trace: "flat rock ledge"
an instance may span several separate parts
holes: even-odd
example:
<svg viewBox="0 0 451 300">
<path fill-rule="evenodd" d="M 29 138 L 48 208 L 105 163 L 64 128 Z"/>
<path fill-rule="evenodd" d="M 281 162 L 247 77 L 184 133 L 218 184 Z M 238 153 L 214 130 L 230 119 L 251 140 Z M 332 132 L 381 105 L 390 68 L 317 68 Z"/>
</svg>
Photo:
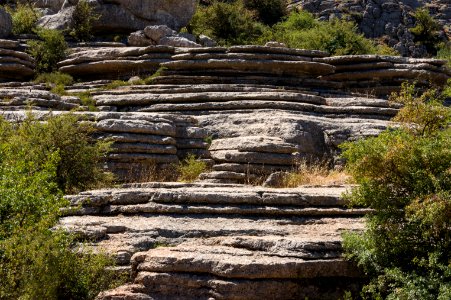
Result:
<svg viewBox="0 0 451 300">
<path fill-rule="evenodd" d="M 10 40 L 4 40 L 0 39 L 0 82 L 4 81 L 13 80 L 27 80 L 31 78 L 35 73 L 35 62 L 33 58 L 29 55 L 21 50 L 19 46 L 19 42 Z"/>
<path fill-rule="evenodd" d="M 167 46 L 152 46 L 148 47 L 103 47 L 83 48 L 71 54 L 64 60 L 58 63 L 59 71 L 66 73 L 78 78 L 92 78 L 97 79 L 100 77 L 104 79 L 110 78 L 114 79 L 140 75 L 149 75 L 158 70 L 161 64 L 170 60 L 172 55 L 175 51 L 173 47 Z"/>
<path fill-rule="evenodd" d="M 59 226 L 75 233 L 82 239 L 90 239 L 92 248 L 105 250 L 115 256 L 119 265 L 131 267 L 132 282 L 117 289 L 101 293 L 97 299 L 263 299 L 293 299 L 299 297 L 313 299 L 337 299 L 347 290 L 357 290 L 361 276 L 356 267 L 342 259 L 341 233 L 345 231 L 358 231 L 364 228 L 363 216 L 370 210 L 360 208 L 348 209 L 340 195 L 350 187 L 307 187 L 291 189 L 274 189 L 241 185 L 198 183 L 144 183 L 125 185 L 121 188 L 90 191 L 67 197 L 72 207 L 66 210 Z"/>
</svg>

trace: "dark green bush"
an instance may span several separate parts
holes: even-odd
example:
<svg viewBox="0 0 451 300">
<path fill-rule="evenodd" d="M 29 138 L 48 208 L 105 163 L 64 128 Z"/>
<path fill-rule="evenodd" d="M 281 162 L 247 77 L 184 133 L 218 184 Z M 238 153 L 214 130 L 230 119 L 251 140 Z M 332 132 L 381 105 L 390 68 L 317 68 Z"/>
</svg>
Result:
<svg viewBox="0 0 451 300">
<path fill-rule="evenodd" d="M 412 86 L 405 85 L 402 92 L 394 97 L 395 101 L 405 105 L 396 119 L 403 124 L 400 128 L 388 130 L 377 137 L 344 145 L 344 156 L 347 161 L 347 168 L 360 186 L 347 195 L 352 204 L 372 208 L 376 211 L 368 217 L 366 231 L 362 234 L 345 234 L 344 245 L 348 258 L 355 260 L 363 269 L 370 278 L 370 283 L 363 288 L 362 295 L 363 299 L 449 299 L 451 292 L 451 225 L 451 150 L 451 109 L 442 105 L 435 92 L 430 92 L 420 97 L 414 95 Z"/>
<path fill-rule="evenodd" d="M 288 46 L 294 48 L 313 49 L 326 51 L 333 55 L 341 55 L 362 54 L 377 53 L 378 49 L 374 42 L 373 42 L 357 32 L 357 28 L 355 24 L 348 21 L 337 19 L 327 22 L 317 21 L 312 14 L 302 11 L 293 11 L 286 20 L 275 25 L 270 35 L 263 37 L 263 42 L 269 40 L 273 40 L 285 43 Z"/>
<path fill-rule="evenodd" d="M 98 20 L 100 16 L 94 13 L 94 10 L 87 0 L 80 0 L 75 7 L 74 14 L 73 12 L 72 18 L 71 31 L 68 33 L 78 41 L 86 41 L 91 40 L 93 36 L 92 33 L 93 23 Z"/>
<path fill-rule="evenodd" d="M 47 124 L 40 123 L 29 116 L 22 124 L 11 124 L 0 119 L 0 299 L 93 299 L 102 290 L 112 287 L 118 280 L 106 267 L 112 265 L 112 259 L 102 254 L 94 254 L 84 249 L 83 253 L 76 248 L 75 237 L 60 230 L 53 229 L 60 214 L 60 208 L 68 204 L 62 199 L 61 183 L 67 183 L 65 170 L 72 172 L 70 162 L 67 156 L 74 155 L 79 158 L 84 155 L 77 154 L 80 148 L 94 153 L 84 153 L 90 157 L 97 153 L 96 149 L 104 146 L 89 146 L 83 145 L 85 130 L 74 122 L 74 116 L 50 118 Z M 85 163 L 86 169 L 82 171 L 89 173 L 91 165 L 83 158 L 75 164 Z M 82 141 L 81 145 L 73 144 Z M 75 165 L 76 170 L 82 168 Z M 92 184 L 96 178 L 91 178 Z M 65 189 L 70 187 L 66 184 Z"/>
<path fill-rule="evenodd" d="M 14 9 L 13 7 L 6 6 L 7 11 L 11 14 L 13 25 L 13 34 L 28 34 L 33 33 L 34 29 L 36 28 L 36 24 L 40 16 L 41 16 L 39 12 L 35 7 L 28 3 L 24 4 L 25 3 L 17 3 Z"/>
<path fill-rule="evenodd" d="M 246 8 L 242 0 L 234 2 L 226 3 L 215 1 L 209 6 L 204 7 L 200 5 L 188 28 L 191 32 L 198 35 L 203 34 L 207 35 L 217 40 L 219 44 L 226 45 L 245 44 L 255 42 L 265 29 L 264 25 L 256 21 L 255 13 Z"/>
<path fill-rule="evenodd" d="M 245 5 L 248 9 L 256 12 L 258 20 L 263 23 L 271 26 L 281 21 L 283 17 L 284 17 L 288 14 L 287 9 L 287 0 L 244 0 Z"/>
<path fill-rule="evenodd" d="M 36 62 L 36 68 L 39 73 L 49 73 L 55 71 L 57 68 L 57 63 L 65 58 L 67 46 L 64 36 L 60 31 L 56 30 L 47 29 L 39 28 L 36 32 L 40 40 L 32 40 L 27 43 L 29 47 L 28 51 L 31 56 L 35 58 Z"/>
<path fill-rule="evenodd" d="M 410 29 L 415 38 L 415 42 L 422 45 L 426 46 L 428 53 L 435 55 L 440 45 L 439 31 L 441 28 L 440 24 L 431 16 L 427 8 L 418 8 L 413 15 L 415 19 L 415 27 Z"/>
</svg>

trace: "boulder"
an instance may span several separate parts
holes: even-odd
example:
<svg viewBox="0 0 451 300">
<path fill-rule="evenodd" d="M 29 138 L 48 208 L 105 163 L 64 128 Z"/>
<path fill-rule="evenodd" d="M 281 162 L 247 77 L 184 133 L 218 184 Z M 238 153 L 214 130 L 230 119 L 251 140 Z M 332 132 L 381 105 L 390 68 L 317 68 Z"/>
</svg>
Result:
<svg viewBox="0 0 451 300">
<path fill-rule="evenodd" d="M 196 0 L 175 0 L 171 1 L 161 0 L 146 0 L 142 1 L 134 0 L 119 0 L 112 2 L 106 2 L 99 0 L 94 0 L 89 2 L 100 19 L 94 22 L 93 28 L 94 32 L 108 34 L 114 33 L 131 32 L 142 29 L 150 25 L 166 25 L 173 29 L 178 30 L 188 24 L 196 9 Z M 59 8 L 58 12 L 54 14 L 43 16 L 40 20 L 38 24 L 47 28 L 58 29 L 66 29 L 71 26 L 72 18 L 76 1 L 65 1 Z M 56 2 L 52 9 L 57 9 L 60 4 Z M 38 7 L 45 7 L 46 3 L 38 3 Z"/>
<path fill-rule="evenodd" d="M 10 15 L 6 11 L 4 8 L 0 7 L 0 38 L 2 38 L 6 37 L 10 35 L 12 31 L 12 19 Z"/>
</svg>

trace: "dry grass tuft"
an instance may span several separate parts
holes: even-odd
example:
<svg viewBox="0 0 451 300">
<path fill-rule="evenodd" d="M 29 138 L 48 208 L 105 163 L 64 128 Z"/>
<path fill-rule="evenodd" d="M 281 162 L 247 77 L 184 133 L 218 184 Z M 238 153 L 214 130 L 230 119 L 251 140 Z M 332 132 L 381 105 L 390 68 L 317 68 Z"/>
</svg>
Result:
<svg viewBox="0 0 451 300">
<path fill-rule="evenodd" d="M 297 165 L 294 171 L 287 174 L 283 183 L 284 187 L 292 188 L 304 185 L 339 185 L 348 184 L 352 183 L 352 177 L 345 172 L 331 169 L 328 162 L 320 162 L 308 163 L 305 161 L 300 161 Z"/>
</svg>

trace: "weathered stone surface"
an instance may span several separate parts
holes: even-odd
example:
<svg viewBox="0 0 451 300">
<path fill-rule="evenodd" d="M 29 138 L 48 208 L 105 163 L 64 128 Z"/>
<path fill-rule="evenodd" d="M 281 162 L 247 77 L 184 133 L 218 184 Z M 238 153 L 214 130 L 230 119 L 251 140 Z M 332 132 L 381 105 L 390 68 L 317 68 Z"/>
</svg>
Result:
<svg viewBox="0 0 451 300">
<path fill-rule="evenodd" d="M 211 151 L 212 158 L 216 161 L 221 162 L 236 163 L 234 162 L 243 163 L 254 163 L 278 165 L 287 165 L 289 166 L 294 164 L 297 157 L 296 155 L 286 154 L 254 152 L 247 152 L 235 150 L 220 150 L 218 151 Z"/>
<path fill-rule="evenodd" d="M 218 139 L 213 141 L 209 149 L 210 151 L 227 150 L 237 150 L 241 152 L 258 152 L 275 153 L 279 153 L 290 154 L 298 151 L 297 146 L 289 143 L 287 143 L 280 138 L 264 136 L 247 136 L 243 137 L 222 139 Z"/>
<path fill-rule="evenodd" d="M 149 25 L 159 25 L 163 24 L 177 30 L 187 25 L 195 11 L 196 5 L 196 1 L 192 0 L 184 0 L 166 1 L 162 0 L 150 1 L 120 0 L 113 2 L 104 2 L 95 0 L 89 3 L 94 8 L 94 12 L 101 17 L 93 23 L 93 30 L 98 33 L 104 33 L 109 34 L 113 33 L 130 32 L 142 29 Z M 67 2 L 52 5 L 55 12 L 58 8 L 58 13 L 44 16 L 40 19 L 39 24 L 47 28 L 63 30 L 69 28 L 72 24 L 72 18 L 75 3 Z M 44 7 L 48 6 L 44 3 L 38 3 L 38 7 Z"/>
<path fill-rule="evenodd" d="M 24 110 L 30 107 L 34 109 L 47 110 L 47 111 L 53 109 L 63 111 L 79 108 L 81 104 L 78 98 L 64 96 L 62 97 L 42 89 L 38 86 L 33 86 L 33 84 L 29 84 L 29 86 L 5 88 L 0 88 L 0 110 Z"/>
<path fill-rule="evenodd" d="M 0 80 L 12 80 L 10 79 L 25 80 L 29 79 L 35 74 L 34 67 L 34 62 L 33 58 L 26 53 L 16 50 L 17 44 L 16 42 L 4 40 L 0 40 L 0 74 Z M 3 48 L 1 44 L 5 44 Z"/>
<path fill-rule="evenodd" d="M 74 216 L 67 216 L 60 220 L 60 226 L 87 237 L 97 238 L 95 245 L 115 255 L 121 264 L 127 264 L 132 256 L 133 283 L 100 294 L 98 299 L 191 299 L 208 299 L 212 297 L 220 299 L 257 299 L 265 293 L 271 293 L 269 299 L 287 299 L 301 295 L 317 299 L 334 299 L 359 280 L 360 275 L 353 266 L 341 259 L 341 230 L 362 230 L 363 224 L 362 219 L 345 217 L 353 215 L 349 209 L 335 210 L 345 204 L 338 196 L 346 188 L 322 188 L 272 189 L 244 186 L 168 183 L 149 183 L 145 184 L 132 184 L 125 188 L 84 192 L 78 195 L 67 197 L 73 207 L 82 207 L 78 217 L 76 211 L 69 211 Z M 334 210 L 341 211 L 336 217 L 300 218 L 293 216 L 274 214 L 276 208 L 295 215 L 304 211 L 322 210 L 327 215 Z M 248 214 L 251 209 L 255 212 L 260 208 L 259 218 Z M 358 217 L 364 214 L 366 210 L 354 210 Z M 149 212 L 149 203 L 154 203 L 154 208 Z M 162 244 L 174 247 L 155 247 Z M 184 208 L 175 211 L 175 207 Z"/>
<path fill-rule="evenodd" d="M 6 37 L 10 35 L 12 31 L 12 19 L 10 15 L 6 11 L 3 7 L 0 7 L 0 38 L 2 38 Z"/>
<path fill-rule="evenodd" d="M 2 39 L 0 39 L 0 48 L 9 49 L 14 49 L 18 47 L 19 46 L 19 42 L 17 41 Z"/>
<path fill-rule="evenodd" d="M 158 135 L 175 136 L 175 126 L 169 123 L 159 122 L 154 123 L 149 121 L 141 120 L 122 120 L 108 119 L 106 120 L 102 120 L 96 123 L 95 127 L 99 130 L 107 132 L 114 132 L 137 133 Z"/>
</svg>

